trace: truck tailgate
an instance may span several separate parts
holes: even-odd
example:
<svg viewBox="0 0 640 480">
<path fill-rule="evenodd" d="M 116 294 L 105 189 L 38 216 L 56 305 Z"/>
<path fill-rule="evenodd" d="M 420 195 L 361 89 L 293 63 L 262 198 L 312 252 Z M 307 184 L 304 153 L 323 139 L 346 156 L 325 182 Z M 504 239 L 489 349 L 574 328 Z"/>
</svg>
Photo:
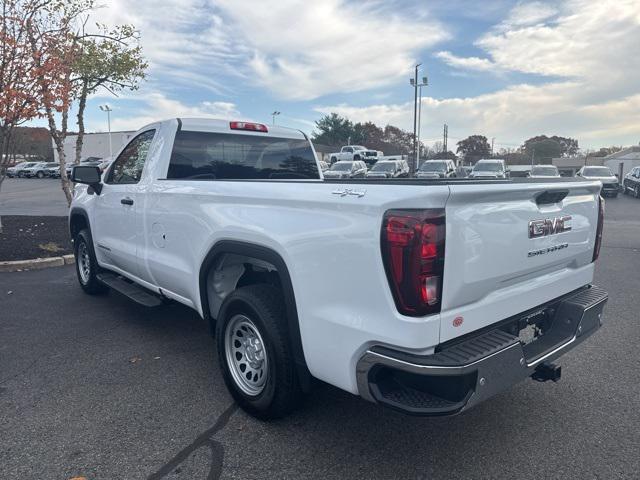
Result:
<svg viewBox="0 0 640 480">
<path fill-rule="evenodd" d="M 443 342 L 502 320 L 546 302 L 591 282 L 593 274 L 593 254 L 598 216 L 599 182 L 563 182 L 454 184 L 450 186 L 450 196 L 446 205 L 446 245 L 440 340 Z"/>
</svg>

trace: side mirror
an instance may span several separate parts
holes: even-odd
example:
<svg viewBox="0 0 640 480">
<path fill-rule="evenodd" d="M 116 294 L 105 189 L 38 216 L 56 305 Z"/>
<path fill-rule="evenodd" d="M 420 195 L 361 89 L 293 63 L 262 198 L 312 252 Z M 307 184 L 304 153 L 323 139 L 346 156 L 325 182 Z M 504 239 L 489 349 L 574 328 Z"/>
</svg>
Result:
<svg viewBox="0 0 640 480">
<path fill-rule="evenodd" d="M 74 166 L 72 169 L 71 180 L 76 183 L 86 184 L 93 188 L 96 193 L 100 195 L 102 188 L 100 167 L 94 166 Z"/>
</svg>

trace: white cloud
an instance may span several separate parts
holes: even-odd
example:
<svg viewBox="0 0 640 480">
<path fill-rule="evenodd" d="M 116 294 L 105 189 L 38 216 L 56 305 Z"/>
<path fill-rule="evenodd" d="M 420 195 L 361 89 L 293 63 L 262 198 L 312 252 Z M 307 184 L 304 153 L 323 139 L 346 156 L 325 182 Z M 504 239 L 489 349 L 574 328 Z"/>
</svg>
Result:
<svg viewBox="0 0 640 480">
<path fill-rule="evenodd" d="M 217 101 L 213 102 L 206 101 L 195 105 L 186 105 L 179 101 L 169 98 L 160 92 L 155 92 L 129 98 L 129 101 L 139 102 L 141 106 L 135 109 L 139 115 L 123 117 L 119 115 L 118 106 L 114 107 L 114 112 L 112 118 L 112 130 L 137 130 L 147 124 L 163 119 L 179 117 L 202 117 L 230 119 L 237 119 L 241 117 L 234 103 Z M 89 123 L 89 127 L 103 128 L 102 124 L 98 118 L 96 126 Z"/>
<path fill-rule="evenodd" d="M 440 51 L 435 54 L 435 57 L 440 59 L 450 66 L 456 68 L 480 71 L 496 71 L 496 65 L 488 59 L 476 57 L 460 57 L 455 55 L 448 51 Z"/>
<path fill-rule="evenodd" d="M 552 5 L 538 1 L 534 1 L 530 2 L 522 2 L 512 9 L 508 17 L 504 22 L 504 25 L 519 26 L 526 26 L 535 24 L 548 19 L 558 13 L 558 10 Z"/>
<path fill-rule="evenodd" d="M 505 20 L 481 37 L 476 44 L 487 53 L 487 59 L 458 57 L 448 52 L 440 52 L 437 56 L 453 67 L 475 70 L 494 68 L 504 72 L 513 71 L 550 77 L 550 82 L 536 85 L 515 85 L 493 93 L 467 98 L 423 99 L 423 131 L 426 137 L 438 136 L 444 122 L 448 123 L 451 136 L 463 137 L 477 132 L 514 145 L 535 134 L 556 134 L 577 137 L 583 147 L 637 143 L 640 139 L 640 57 L 637 52 L 640 45 L 640 3 L 636 0 L 620 0 L 613 2 L 595 2 L 588 0 L 573 0 L 563 3 L 560 11 L 522 4 L 515 7 Z M 316 109 L 323 113 L 335 111 L 356 120 L 372 120 L 382 124 L 393 123 L 408 129 L 412 121 L 412 104 L 397 105 L 376 105 L 359 108 L 345 105 L 323 106 Z"/>
<path fill-rule="evenodd" d="M 301 2 L 297 0 L 281 0 L 277 3 L 258 0 L 218 0 L 216 4 L 232 22 L 236 33 L 253 52 L 249 65 L 252 74 L 259 83 L 281 98 L 297 100 L 307 100 L 331 93 L 359 91 L 392 84 L 407 74 L 421 49 L 431 46 L 445 39 L 448 35 L 442 26 L 432 18 L 428 23 L 420 16 L 411 18 L 409 13 L 401 13 L 393 3 L 387 4 L 380 2 L 348 3 L 342 0 L 325 0 L 321 2 Z"/>
<path fill-rule="evenodd" d="M 450 146 L 454 147 L 456 141 L 472 134 L 483 134 L 490 138 L 495 136 L 497 146 L 517 147 L 526 139 L 539 134 L 560 135 L 578 138 L 582 147 L 593 147 L 608 144 L 623 144 L 636 143 L 640 137 L 640 123 L 637 118 L 640 107 L 640 93 L 614 101 L 581 105 L 576 97 L 578 85 L 566 82 L 541 86 L 518 85 L 494 93 L 466 98 L 435 99 L 430 97 L 423 98 L 422 115 L 422 138 L 432 142 L 440 139 L 443 123 L 449 124 Z M 356 121 L 372 121 L 379 125 L 391 124 L 412 131 L 413 102 L 401 104 L 381 104 L 362 107 L 356 107 L 343 104 L 317 107 L 316 111 L 325 114 L 335 112 Z"/>
<path fill-rule="evenodd" d="M 392 84 L 410 70 L 420 51 L 448 38 L 445 28 L 435 19 L 416 9 L 399 9 L 395 2 L 374 1 L 354 3 L 343 0 L 324 0 L 320 2 L 308 2 L 300 0 L 280 0 L 276 3 L 257 0 L 139 0 L 135 3 L 122 0 L 111 0 L 109 7 L 100 12 L 100 20 L 112 23 L 134 23 L 141 31 L 144 50 L 150 61 L 152 77 L 160 75 L 191 86 L 197 83 L 219 94 L 232 94 L 233 87 L 222 85 L 219 81 L 222 75 L 236 77 L 247 83 L 260 85 L 279 98 L 294 100 L 306 100 L 337 92 L 354 92 Z"/>
</svg>

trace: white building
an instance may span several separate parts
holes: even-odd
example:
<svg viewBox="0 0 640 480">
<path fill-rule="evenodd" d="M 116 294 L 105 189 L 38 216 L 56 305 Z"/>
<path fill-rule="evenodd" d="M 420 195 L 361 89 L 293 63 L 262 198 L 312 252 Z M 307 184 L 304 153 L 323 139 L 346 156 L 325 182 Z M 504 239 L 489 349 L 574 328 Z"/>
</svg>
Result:
<svg viewBox="0 0 640 480">
<path fill-rule="evenodd" d="M 604 158 L 604 165 L 610 168 L 613 173 L 618 175 L 619 179 L 621 179 L 633 168 L 640 165 L 640 146 L 632 146 L 610 155 Z"/>
<path fill-rule="evenodd" d="M 109 133 L 85 133 L 83 140 L 83 145 L 81 155 L 81 161 L 89 157 L 107 158 L 110 156 Z M 114 156 L 116 155 L 122 146 L 134 135 L 135 131 L 120 131 L 116 132 L 111 132 L 111 148 Z M 73 163 L 75 159 L 75 151 L 77 135 L 68 135 L 65 140 L 64 145 L 64 150 L 67 163 Z M 60 161 L 54 144 L 54 162 Z"/>
</svg>

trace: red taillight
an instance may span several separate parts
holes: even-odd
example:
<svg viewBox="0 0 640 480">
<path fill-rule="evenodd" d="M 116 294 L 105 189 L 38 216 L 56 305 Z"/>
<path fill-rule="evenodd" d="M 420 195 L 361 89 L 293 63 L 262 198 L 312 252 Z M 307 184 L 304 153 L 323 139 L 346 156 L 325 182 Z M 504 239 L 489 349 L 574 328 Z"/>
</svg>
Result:
<svg viewBox="0 0 640 480">
<path fill-rule="evenodd" d="M 600 196 L 599 199 L 598 218 L 594 249 L 593 256 L 593 263 L 597 260 L 599 256 L 602 239 L 603 230 L 604 214 L 604 200 L 602 196 Z"/>
<path fill-rule="evenodd" d="M 431 209 L 429 210 L 390 210 L 385 213 L 382 226 L 381 248 L 384 265 L 398 311 L 407 316 L 422 316 L 440 311 L 444 262 L 445 228 L 444 209 Z"/>
<path fill-rule="evenodd" d="M 230 129 L 237 130 L 243 130 L 261 132 L 267 133 L 268 129 L 266 125 L 262 124 L 255 123 L 243 122 L 234 121 L 230 123 Z"/>
</svg>

